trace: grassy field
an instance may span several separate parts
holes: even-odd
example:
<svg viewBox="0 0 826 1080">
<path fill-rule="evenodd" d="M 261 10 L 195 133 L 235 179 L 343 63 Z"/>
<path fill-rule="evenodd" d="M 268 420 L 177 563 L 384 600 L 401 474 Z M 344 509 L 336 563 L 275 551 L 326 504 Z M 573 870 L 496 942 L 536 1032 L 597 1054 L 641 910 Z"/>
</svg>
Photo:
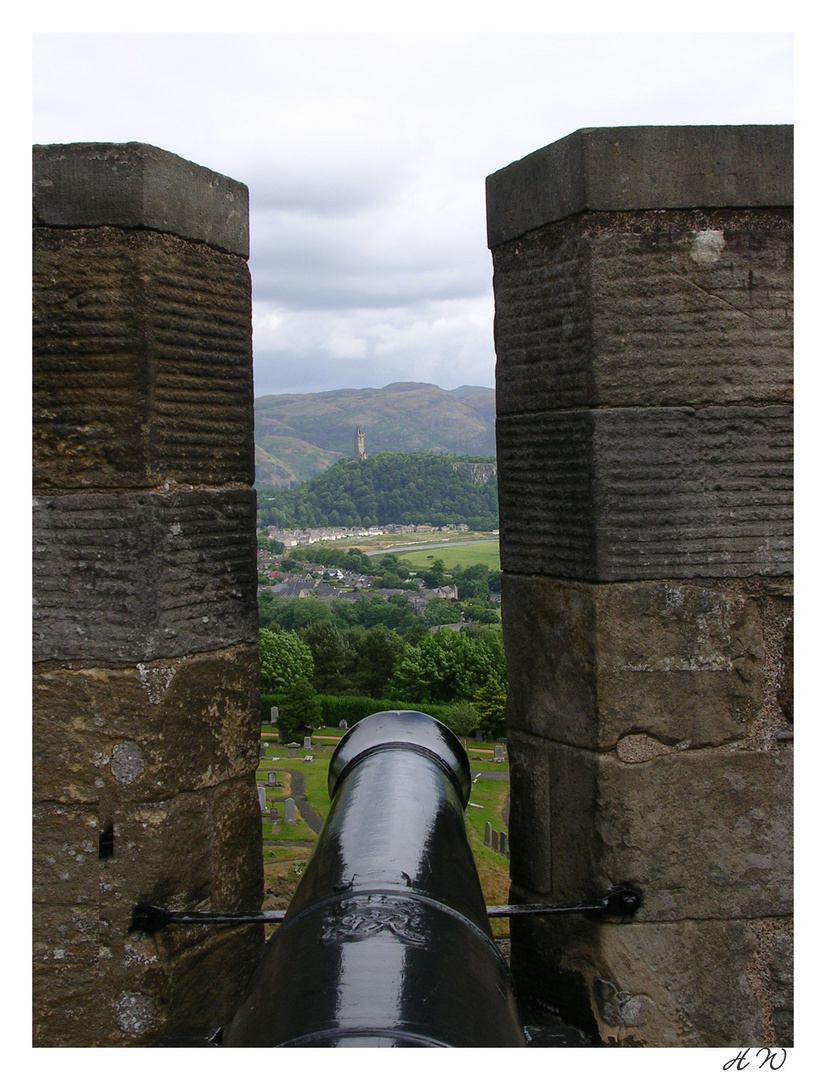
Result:
<svg viewBox="0 0 826 1080">
<path fill-rule="evenodd" d="M 482 562 L 491 570 L 500 570 L 498 539 L 488 539 L 469 543 L 452 542 L 445 546 L 429 545 L 427 550 L 409 550 L 397 549 L 394 553 L 416 569 L 428 569 L 437 558 L 442 560 L 448 569 L 453 569 L 457 564 L 462 569 Z"/>
<path fill-rule="evenodd" d="M 378 552 L 411 544 L 420 545 L 443 545 L 447 543 L 463 543 L 476 540 L 491 543 L 498 546 L 498 539 L 489 532 L 453 531 L 444 532 L 440 531 L 433 533 L 397 533 L 368 537 L 347 537 L 337 540 L 324 541 L 323 546 L 346 551 L 353 547 L 363 551 Z"/>
<path fill-rule="evenodd" d="M 340 733 L 334 729 L 323 729 L 315 733 L 313 740 L 313 762 L 304 762 L 305 751 L 299 750 L 296 758 L 289 758 L 286 748 L 277 744 L 270 730 L 264 728 L 261 741 L 269 744 L 256 772 L 257 783 L 266 786 L 268 805 L 291 794 L 291 778 L 288 770 L 300 772 L 304 778 L 305 798 L 322 819 L 326 818 L 330 804 L 327 788 L 327 776 L 330 760 Z M 486 904 L 502 904 L 508 901 L 509 882 L 508 859 L 484 846 L 485 822 L 490 821 L 493 830 L 507 830 L 502 816 L 510 785 L 506 780 L 487 780 L 480 777 L 472 786 L 466 821 L 469 843 L 476 862 Z M 274 826 L 262 816 L 262 839 L 264 843 L 265 908 L 283 909 L 288 906 L 312 851 L 316 835 L 305 821 L 297 807 L 295 826 L 283 823 L 283 803 L 279 802 L 279 823 Z M 493 745 L 466 739 L 472 776 L 480 772 L 509 772 L 508 764 L 493 763 Z M 507 920 L 496 919 L 492 924 L 495 937 L 507 936 L 509 932 Z M 267 787 L 268 771 L 274 771 L 280 787 Z M 319 736 L 328 736 L 329 742 Z"/>
</svg>

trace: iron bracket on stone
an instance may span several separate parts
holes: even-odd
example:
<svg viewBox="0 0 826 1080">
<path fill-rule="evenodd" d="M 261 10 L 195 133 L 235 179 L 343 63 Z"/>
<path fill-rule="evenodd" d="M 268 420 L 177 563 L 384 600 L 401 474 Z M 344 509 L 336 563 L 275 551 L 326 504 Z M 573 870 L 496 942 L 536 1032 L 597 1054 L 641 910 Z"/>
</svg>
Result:
<svg viewBox="0 0 826 1080">
<path fill-rule="evenodd" d="M 141 902 L 133 910 L 129 931 L 156 932 L 171 924 L 186 925 L 220 924 L 225 925 L 240 925 L 256 923 L 278 923 L 284 920 L 287 911 L 280 910 L 237 912 L 184 911 L 174 912 L 160 906 Z M 616 886 L 599 899 L 578 903 L 545 903 L 487 906 L 487 913 L 489 918 L 541 915 L 593 913 L 633 918 L 642 903 L 642 898 L 639 891 L 628 886 Z"/>
<path fill-rule="evenodd" d="M 540 903 L 487 906 L 488 918 L 530 915 L 598 914 L 618 916 L 629 919 L 633 918 L 642 903 L 642 896 L 639 890 L 626 885 L 612 887 L 604 896 L 591 901 L 576 903 Z"/>
</svg>

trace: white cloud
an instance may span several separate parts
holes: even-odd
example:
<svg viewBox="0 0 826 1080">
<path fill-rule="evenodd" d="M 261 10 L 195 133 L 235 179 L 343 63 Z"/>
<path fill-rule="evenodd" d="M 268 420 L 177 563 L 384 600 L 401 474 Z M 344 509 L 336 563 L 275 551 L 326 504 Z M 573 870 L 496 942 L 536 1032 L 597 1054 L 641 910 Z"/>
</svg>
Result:
<svg viewBox="0 0 826 1080">
<path fill-rule="evenodd" d="M 372 385 L 421 379 L 450 387 L 466 382 L 493 385 L 491 269 L 485 234 L 484 176 L 580 127 L 636 124 L 775 123 L 792 120 L 792 39 L 790 34 L 495 33 L 47 34 L 34 38 L 34 135 L 36 141 L 147 141 L 242 180 L 250 186 L 256 384 L 258 393 Z"/>
</svg>

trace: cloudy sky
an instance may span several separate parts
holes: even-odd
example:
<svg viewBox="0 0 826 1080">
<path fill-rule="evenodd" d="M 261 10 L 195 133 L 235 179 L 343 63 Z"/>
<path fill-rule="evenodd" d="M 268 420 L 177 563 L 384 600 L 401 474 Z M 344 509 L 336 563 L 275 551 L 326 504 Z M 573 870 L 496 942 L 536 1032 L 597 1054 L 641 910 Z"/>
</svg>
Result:
<svg viewBox="0 0 826 1080">
<path fill-rule="evenodd" d="M 779 33 L 373 33 L 339 32 L 271 33 L 38 33 L 33 38 L 33 141 L 40 143 L 80 141 L 146 141 L 241 180 L 250 188 L 256 395 L 384 385 L 394 381 L 430 381 L 448 389 L 464 384 L 494 385 L 492 269 L 485 234 L 484 176 L 581 127 L 648 124 L 792 123 L 792 35 Z"/>
</svg>

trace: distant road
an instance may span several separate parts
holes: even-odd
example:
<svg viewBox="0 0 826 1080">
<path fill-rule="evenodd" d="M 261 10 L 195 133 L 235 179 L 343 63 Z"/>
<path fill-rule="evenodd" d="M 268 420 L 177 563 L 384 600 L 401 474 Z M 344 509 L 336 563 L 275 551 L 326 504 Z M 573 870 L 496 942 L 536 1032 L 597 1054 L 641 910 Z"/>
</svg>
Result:
<svg viewBox="0 0 826 1080">
<path fill-rule="evenodd" d="M 471 539 L 469 540 L 448 541 L 442 542 L 437 541 L 420 543 L 407 543 L 394 546 L 374 549 L 365 549 L 364 554 L 369 556 L 373 554 L 385 554 L 403 551 L 427 550 L 459 546 L 468 546 L 472 544 L 490 543 L 491 539 Z"/>
</svg>

